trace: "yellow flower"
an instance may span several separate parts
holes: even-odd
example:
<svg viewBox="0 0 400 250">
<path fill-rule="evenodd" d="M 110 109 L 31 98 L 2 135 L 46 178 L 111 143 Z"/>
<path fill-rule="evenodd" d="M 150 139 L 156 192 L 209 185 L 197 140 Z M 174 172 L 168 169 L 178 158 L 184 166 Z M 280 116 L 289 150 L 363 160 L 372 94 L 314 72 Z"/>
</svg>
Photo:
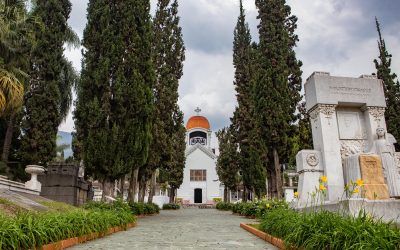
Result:
<svg viewBox="0 0 400 250">
<path fill-rule="evenodd" d="M 321 185 L 320 183 L 319 190 L 322 191 L 326 190 L 326 188 L 322 183 Z"/>
<path fill-rule="evenodd" d="M 266 204 L 266 208 L 270 208 L 270 204 Z"/>
<path fill-rule="evenodd" d="M 356 183 L 358 187 L 359 186 L 360 187 L 364 185 L 364 183 L 362 179 L 357 179 Z"/>
<path fill-rule="evenodd" d="M 357 188 L 356 187 L 353 191 L 353 194 L 358 194 L 359 193 L 359 189 Z"/>
<path fill-rule="evenodd" d="M 294 195 L 295 198 L 298 198 L 299 197 L 299 193 L 297 192 L 295 192 Z"/>
<path fill-rule="evenodd" d="M 326 183 L 328 180 L 327 176 L 321 176 L 320 180 L 322 183 Z"/>
</svg>

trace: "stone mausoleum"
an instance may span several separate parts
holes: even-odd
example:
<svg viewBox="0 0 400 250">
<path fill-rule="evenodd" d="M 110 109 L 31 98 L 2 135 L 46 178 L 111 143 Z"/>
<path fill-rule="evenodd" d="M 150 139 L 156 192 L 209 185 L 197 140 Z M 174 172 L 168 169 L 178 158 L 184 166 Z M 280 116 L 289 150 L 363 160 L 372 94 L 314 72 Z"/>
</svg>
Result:
<svg viewBox="0 0 400 250">
<path fill-rule="evenodd" d="M 332 76 L 325 72 L 315 72 L 306 80 L 305 89 L 306 107 L 311 122 L 314 150 L 303 150 L 298 153 L 296 159 L 299 178 L 298 193 L 299 191 L 298 207 L 302 208 L 319 204 L 330 210 L 344 209 L 351 213 L 355 214 L 362 208 L 386 220 L 394 219 L 398 220 L 398 212 L 400 208 L 400 174 L 399 153 L 395 153 L 394 144 L 397 140 L 386 131 L 385 112 L 386 104 L 382 81 L 373 76 L 364 75 L 358 78 Z M 315 194 L 318 189 L 321 176 L 327 176 L 326 191 L 326 196 L 315 199 Z M 363 180 L 363 185 L 355 192 L 350 192 L 357 180 Z"/>
<path fill-rule="evenodd" d="M 223 189 L 217 175 L 216 166 L 217 157 L 215 154 L 215 150 L 211 148 L 211 139 L 212 133 L 210 124 L 207 118 L 203 116 L 197 115 L 191 117 L 188 121 L 186 127 L 187 130 L 186 139 L 187 144 L 185 153 L 186 155 L 186 165 L 185 165 L 183 182 L 181 186 L 177 191 L 177 198 L 182 199 L 183 204 L 190 204 L 213 203 L 213 199 L 223 197 Z M 201 110 L 197 108 L 196 112 L 199 113 Z"/>
</svg>

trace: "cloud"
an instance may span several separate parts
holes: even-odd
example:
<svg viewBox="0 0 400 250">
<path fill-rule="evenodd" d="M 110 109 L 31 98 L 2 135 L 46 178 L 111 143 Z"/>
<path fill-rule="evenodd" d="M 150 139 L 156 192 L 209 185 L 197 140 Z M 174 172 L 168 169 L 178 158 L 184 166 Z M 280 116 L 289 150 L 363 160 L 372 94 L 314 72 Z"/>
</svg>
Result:
<svg viewBox="0 0 400 250">
<path fill-rule="evenodd" d="M 327 71 L 334 75 L 352 76 L 357 77 L 362 74 L 369 74 L 375 71 L 373 61 L 377 56 L 377 34 L 374 21 L 375 15 L 380 19 L 388 49 L 393 55 L 393 71 L 400 74 L 400 43 L 398 11 L 400 7 L 400 1 L 396 0 L 377 1 L 373 0 L 289 0 L 288 4 L 292 7 L 292 12 L 299 18 L 297 33 L 300 39 L 296 50 L 298 58 L 303 61 L 303 77 L 304 81 L 313 71 Z M 214 131 L 229 124 L 229 120 L 236 104 L 233 82 L 232 50 L 233 32 L 239 11 L 238 6 L 238 0 L 181 0 L 179 9 L 184 38 L 187 52 L 183 76 L 179 90 L 180 97 L 179 104 L 185 115 L 186 120 L 194 114 L 194 110 L 198 105 L 203 109 L 202 114 L 209 119 Z M 86 0 L 72 0 L 73 9 L 69 23 L 81 37 L 86 23 Z M 244 4 L 253 39 L 257 40 L 257 11 L 253 0 L 245 0 Z M 75 67 L 80 68 L 81 55 L 79 50 L 66 51 L 67 56 L 73 61 Z M 70 131 L 73 126 L 71 118 L 60 128 Z M 152 12 L 154 13 L 156 0 L 152 0 Z"/>
</svg>

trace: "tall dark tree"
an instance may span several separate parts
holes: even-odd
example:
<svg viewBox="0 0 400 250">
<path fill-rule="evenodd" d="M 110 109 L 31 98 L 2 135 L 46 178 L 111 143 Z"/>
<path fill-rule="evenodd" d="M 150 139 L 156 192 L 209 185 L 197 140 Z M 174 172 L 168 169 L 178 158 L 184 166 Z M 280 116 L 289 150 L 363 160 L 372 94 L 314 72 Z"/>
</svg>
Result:
<svg viewBox="0 0 400 250">
<path fill-rule="evenodd" d="M 376 17 L 376 27 L 378 32 L 379 38 L 378 43 L 379 55 L 379 59 L 374 60 L 377 72 L 377 77 L 383 81 L 387 107 L 385 115 L 388 132 L 392 134 L 397 140 L 400 140 L 400 84 L 395 73 L 392 73 L 391 66 L 392 59 L 392 55 L 388 52 L 385 41 L 382 36 L 380 24 Z M 400 144 L 398 143 L 394 146 L 396 146 L 396 150 L 400 150 Z"/>
<path fill-rule="evenodd" d="M 45 28 L 36 30 L 36 34 L 37 42 L 31 54 L 31 61 L 30 80 L 27 94 L 25 96 L 25 113 L 23 121 L 23 139 L 22 143 L 23 157 L 26 163 L 37 164 L 46 164 L 56 156 L 56 137 L 59 126 L 69 106 L 70 100 L 64 101 L 63 97 L 70 96 L 72 84 L 71 78 L 66 76 L 66 72 L 70 70 L 70 65 L 63 55 L 65 43 L 70 42 L 77 45 L 78 41 L 76 36 L 72 31 L 67 22 L 71 11 L 71 4 L 69 0 L 37 0 L 34 9 L 34 14 L 40 18 Z"/>
<path fill-rule="evenodd" d="M 243 8 L 242 1 L 240 1 L 240 12 L 234 33 L 233 54 L 233 62 L 235 69 L 235 79 L 234 83 L 237 95 L 238 106 L 235 111 L 232 119 L 234 138 L 237 144 L 240 157 L 237 158 L 239 167 L 242 173 L 243 184 L 245 189 L 244 200 L 246 200 L 249 192 L 254 190 L 259 195 L 265 188 L 265 172 L 262 158 L 265 154 L 259 144 L 256 134 L 256 115 L 254 112 L 253 83 L 251 80 L 253 76 L 256 63 L 254 58 L 257 53 L 257 44 L 251 44 L 251 37 L 249 28 L 246 20 L 245 13 Z"/>
<path fill-rule="evenodd" d="M 173 117 L 173 123 L 171 139 L 171 143 L 174 149 L 171 163 L 168 168 L 163 170 L 168 171 L 168 182 L 170 186 L 170 203 L 175 203 L 176 191 L 181 185 L 183 181 L 183 176 L 185 165 L 186 158 L 185 154 L 186 144 L 185 140 L 186 130 L 183 119 L 183 114 L 180 110 L 178 105 L 176 104 L 174 108 Z"/>
<path fill-rule="evenodd" d="M 239 173 L 238 157 L 239 157 L 237 144 L 233 135 L 233 126 L 221 129 L 216 134 L 218 139 L 219 149 L 220 153 L 217 162 L 217 172 L 219 179 L 223 184 L 225 188 L 224 191 L 224 201 L 229 203 L 229 190 L 236 190 L 238 184 L 237 181 L 238 180 L 237 176 Z"/>
<path fill-rule="evenodd" d="M 268 165 L 271 177 L 277 181 L 273 191 L 278 197 L 282 197 L 282 185 L 281 162 L 287 162 L 289 137 L 293 124 L 299 117 L 295 114 L 296 108 L 301 99 L 300 91 L 301 89 L 301 68 L 302 63 L 296 59 L 294 48 L 299 38 L 295 34 L 297 18 L 291 14 L 291 10 L 284 0 L 256 0 L 256 5 L 258 9 L 258 19 L 261 21 L 258 27 L 260 36 L 258 62 L 258 68 L 254 78 L 255 109 L 259 130 L 259 138 L 268 150 L 269 158 L 273 164 Z"/>
<path fill-rule="evenodd" d="M 175 188 L 179 188 L 181 176 L 183 176 L 182 167 L 181 160 L 175 158 L 181 156 L 185 149 L 179 144 L 185 138 L 185 134 L 181 134 L 181 127 L 183 122 L 181 113 L 177 104 L 178 98 L 178 91 L 179 81 L 183 74 L 183 62 L 185 58 L 185 50 L 180 23 L 180 18 L 178 15 L 178 0 L 159 0 L 157 6 L 156 14 L 153 23 L 154 36 L 153 51 L 156 75 L 156 82 L 154 88 L 155 112 L 153 119 L 153 128 L 152 132 L 153 138 L 150 150 L 150 157 L 148 163 L 148 178 L 151 174 L 152 178 L 151 192 L 148 199 L 151 203 L 154 192 L 156 168 L 161 168 L 175 173 L 170 176 L 169 180 L 170 186 L 173 182 Z M 174 175 L 177 179 L 172 178 Z"/>
<path fill-rule="evenodd" d="M 154 83 L 154 70 L 151 55 L 151 25 L 149 12 L 150 8 L 149 1 L 130 1 L 112 2 L 101 0 L 88 2 L 88 23 L 84 32 L 84 38 L 83 43 L 84 49 L 81 79 L 78 88 L 78 97 L 75 114 L 77 132 L 76 136 L 75 151 L 81 154 L 77 156 L 82 158 L 89 175 L 106 183 L 110 183 L 130 172 L 134 173 L 147 162 L 149 145 L 151 137 L 151 119 L 153 103 L 151 89 Z M 130 188 L 129 198 L 133 200 L 133 184 Z M 136 179 L 130 181 L 136 184 Z"/>
<path fill-rule="evenodd" d="M 299 151 L 305 149 L 313 149 L 312 130 L 311 125 L 310 118 L 306 110 L 305 103 L 306 102 L 302 102 L 298 107 L 299 114 L 298 115 L 299 119 L 297 124 L 292 124 L 292 131 L 289 137 L 289 145 L 288 151 L 290 155 L 288 160 L 289 168 L 294 169 L 296 165 L 296 156 Z"/>
</svg>

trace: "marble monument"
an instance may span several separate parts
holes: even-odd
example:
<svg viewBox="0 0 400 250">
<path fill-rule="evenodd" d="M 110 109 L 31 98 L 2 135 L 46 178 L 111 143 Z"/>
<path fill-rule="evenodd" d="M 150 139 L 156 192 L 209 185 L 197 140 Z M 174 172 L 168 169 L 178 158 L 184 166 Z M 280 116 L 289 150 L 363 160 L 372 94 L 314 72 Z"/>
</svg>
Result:
<svg viewBox="0 0 400 250">
<path fill-rule="evenodd" d="M 315 72 L 306 80 L 305 89 L 306 107 L 311 122 L 314 150 L 303 150 L 298 153 L 296 160 L 299 177 L 299 206 L 306 206 L 310 195 L 315 191 L 319 184 L 319 178 L 323 175 L 327 177 L 325 202 L 337 202 L 343 199 L 345 191 L 345 185 L 360 178 L 365 180 L 365 190 L 363 198 L 372 199 L 372 197 L 383 199 L 388 199 L 388 186 L 391 197 L 397 197 L 400 183 L 399 166 L 395 159 L 400 159 L 394 151 L 393 145 L 384 137 L 386 126 L 384 114 L 386 106 L 382 82 L 374 76 L 363 75 L 358 78 L 332 76 L 325 72 Z M 382 177 L 375 180 L 373 176 L 379 176 L 380 172 Z"/>
</svg>

